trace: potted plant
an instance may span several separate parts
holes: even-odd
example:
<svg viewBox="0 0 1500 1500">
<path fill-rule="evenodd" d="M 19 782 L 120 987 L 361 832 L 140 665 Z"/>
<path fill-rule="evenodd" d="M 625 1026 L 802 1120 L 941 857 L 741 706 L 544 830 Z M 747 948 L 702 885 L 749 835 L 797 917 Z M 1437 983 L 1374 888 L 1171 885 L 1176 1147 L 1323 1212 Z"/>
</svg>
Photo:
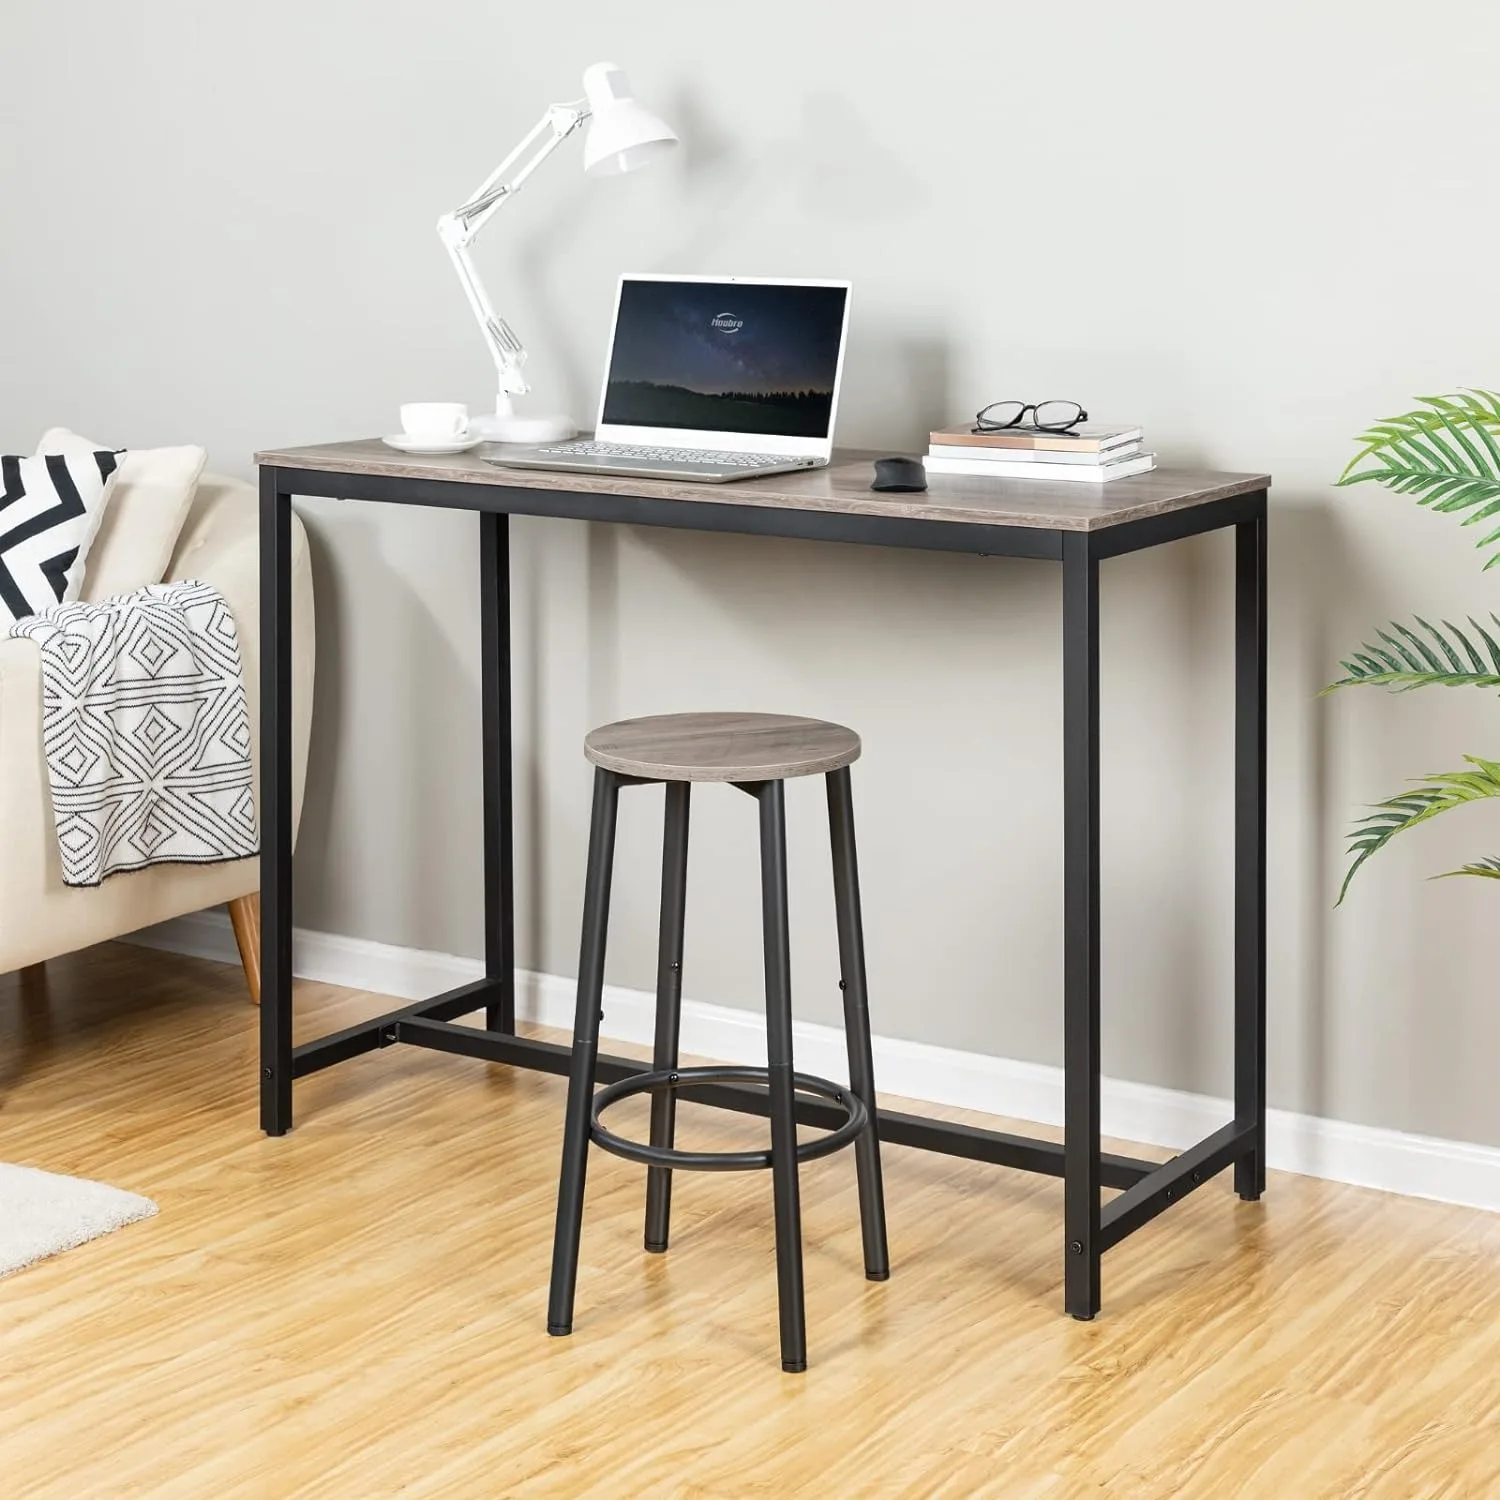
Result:
<svg viewBox="0 0 1500 1500">
<path fill-rule="evenodd" d="M 1438 512 L 1460 515 L 1464 526 L 1489 524 L 1476 546 L 1492 550 L 1484 568 L 1500 566 L 1500 393 L 1476 390 L 1445 396 L 1422 397 L 1416 410 L 1377 422 L 1360 439 L 1362 446 L 1339 480 L 1340 485 L 1376 482 Z M 1446 619 L 1437 624 L 1416 616 L 1412 625 L 1396 622 L 1376 632 L 1378 643 L 1366 642 L 1341 663 L 1346 675 L 1323 691 L 1374 685 L 1401 692 L 1433 686 L 1500 689 L 1500 619 L 1491 613 L 1488 626 L 1471 616 L 1465 629 Z M 1350 864 L 1338 898 L 1341 904 L 1358 869 L 1393 838 L 1439 815 L 1478 800 L 1500 796 L 1500 761 L 1466 754 L 1467 769 L 1421 777 L 1411 789 L 1376 804 L 1372 813 L 1357 822 L 1349 837 Z M 1500 879 L 1500 857 L 1484 857 L 1446 874 Z"/>
</svg>

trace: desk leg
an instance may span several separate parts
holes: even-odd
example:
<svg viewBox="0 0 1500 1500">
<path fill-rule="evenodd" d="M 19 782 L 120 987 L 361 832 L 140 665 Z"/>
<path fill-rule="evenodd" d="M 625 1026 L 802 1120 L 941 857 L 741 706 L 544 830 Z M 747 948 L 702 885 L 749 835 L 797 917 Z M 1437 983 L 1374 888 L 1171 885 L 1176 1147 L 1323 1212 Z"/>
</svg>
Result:
<svg viewBox="0 0 1500 1500">
<path fill-rule="evenodd" d="M 277 469 L 260 469 L 260 640 L 261 708 L 260 739 L 261 894 L 260 1120 L 268 1135 L 283 1136 L 292 1126 L 292 843 L 292 663 L 291 496 L 280 489 Z"/>
<path fill-rule="evenodd" d="M 1237 1123 L 1255 1124 L 1255 1150 L 1235 1163 L 1235 1191 L 1244 1201 L 1258 1200 L 1265 1188 L 1266 1038 L 1266 842 L 1267 808 L 1266 758 L 1267 712 L 1267 496 L 1260 493 L 1256 518 L 1236 526 L 1235 1017 L 1235 1116 Z"/>
<path fill-rule="evenodd" d="M 1091 1320 L 1099 1310 L 1101 1245 L 1100 1082 L 1099 608 L 1098 561 L 1087 533 L 1067 533 L 1064 538 L 1063 571 L 1064 898 L 1065 1232 L 1065 1297 L 1067 1311 L 1076 1319 Z"/>
<path fill-rule="evenodd" d="M 516 1026 L 514 908 L 512 725 L 511 705 L 509 515 L 481 512 L 481 637 L 485 948 L 486 978 L 501 980 L 498 1002 L 485 1007 L 486 1028 L 514 1035 Z"/>
</svg>

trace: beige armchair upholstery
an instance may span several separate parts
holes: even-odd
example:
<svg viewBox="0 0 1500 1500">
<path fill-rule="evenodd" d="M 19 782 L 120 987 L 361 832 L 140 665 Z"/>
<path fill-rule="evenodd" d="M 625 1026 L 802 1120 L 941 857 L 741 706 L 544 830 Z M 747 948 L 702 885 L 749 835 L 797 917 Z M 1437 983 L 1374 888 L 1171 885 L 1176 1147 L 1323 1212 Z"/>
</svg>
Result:
<svg viewBox="0 0 1500 1500">
<path fill-rule="evenodd" d="M 0 638 L 0 974 L 194 911 L 246 897 L 260 888 L 257 859 L 202 866 L 163 865 L 112 876 L 96 889 L 74 889 L 63 886 L 41 736 L 40 658 L 35 642 Z M 204 475 L 166 577 L 199 579 L 215 586 L 228 601 L 237 623 L 253 729 L 259 720 L 259 607 L 258 502 L 255 491 L 243 482 Z M 310 725 L 314 654 L 314 625 L 311 575 L 305 531 L 294 517 L 292 544 L 294 595 L 294 816 L 300 816 Z"/>
</svg>

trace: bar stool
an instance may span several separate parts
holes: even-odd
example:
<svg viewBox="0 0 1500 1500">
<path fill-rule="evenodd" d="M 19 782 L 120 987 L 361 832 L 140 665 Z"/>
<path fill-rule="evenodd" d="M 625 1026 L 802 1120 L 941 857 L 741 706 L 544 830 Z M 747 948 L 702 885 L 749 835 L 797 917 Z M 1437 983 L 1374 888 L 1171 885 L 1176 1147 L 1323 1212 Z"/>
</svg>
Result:
<svg viewBox="0 0 1500 1500">
<path fill-rule="evenodd" d="M 796 1373 L 806 1369 L 806 1352 L 798 1163 L 854 1145 L 866 1276 L 881 1282 L 889 1275 L 849 765 L 860 755 L 860 739 L 848 728 L 816 720 L 767 714 L 696 713 L 627 720 L 596 729 L 585 739 L 585 753 L 595 770 L 578 986 L 550 1291 L 548 1333 L 565 1337 L 572 1329 L 589 1142 L 648 1167 L 644 1248 L 660 1253 L 668 1247 L 671 1171 L 771 1169 L 773 1188 L 782 1369 Z M 726 782 L 759 799 L 768 1068 L 677 1067 L 690 795 L 692 782 Z M 665 782 L 665 827 L 653 1068 L 594 1091 L 618 796 L 620 787 Z M 819 773 L 826 777 L 850 1087 L 793 1070 L 784 780 Z M 673 1148 L 676 1092 L 688 1088 L 703 1102 L 726 1102 L 726 1086 L 756 1084 L 769 1090 L 770 1150 L 690 1153 Z M 628 1141 L 600 1124 L 601 1112 L 623 1097 L 644 1091 L 652 1094 L 650 1144 Z M 831 1100 L 843 1118 L 827 1135 L 799 1144 L 795 1130 L 798 1092 Z"/>
</svg>

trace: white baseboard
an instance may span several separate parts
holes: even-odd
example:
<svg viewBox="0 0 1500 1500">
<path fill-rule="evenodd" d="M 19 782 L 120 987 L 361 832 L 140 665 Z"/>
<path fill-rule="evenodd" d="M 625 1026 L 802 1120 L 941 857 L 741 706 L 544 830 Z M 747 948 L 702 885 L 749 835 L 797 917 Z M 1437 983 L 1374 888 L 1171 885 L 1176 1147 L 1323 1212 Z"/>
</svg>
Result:
<svg viewBox="0 0 1500 1500">
<path fill-rule="evenodd" d="M 1417 1135 L 1273 1109 L 1267 1113 L 1269 1167 L 1334 1181 L 1500 1212 L 1500 1148 Z M 1062 1124 L 1063 1074 L 1058 1067 L 993 1057 L 894 1038 L 874 1038 L 876 1076 L 883 1093 L 1052 1125 Z M 409 999 L 434 995 L 482 977 L 483 966 L 475 960 L 297 929 L 293 963 L 298 977 Z M 1181 1150 L 1215 1130 L 1233 1116 L 1229 1101 L 1106 1077 L 1100 1086 L 1103 1129 L 1109 1137 Z M 765 1062 L 764 1023 L 754 1012 L 687 1000 L 683 1005 L 682 1049 L 736 1065 Z M 226 915 L 212 912 L 189 916 L 134 934 L 131 942 L 230 964 L 239 960 Z M 517 1005 L 522 1019 L 567 1030 L 573 1021 L 574 980 L 527 971 L 520 976 Z M 654 1031 L 654 995 L 611 985 L 605 993 L 605 1034 L 615 1040 L 650 1045 Z M 847 1079 L 842 1031 L 804 1021 L 795 1027 L 796 1056 L 802 1069 L 840 1081 Z"/>
</svg>

